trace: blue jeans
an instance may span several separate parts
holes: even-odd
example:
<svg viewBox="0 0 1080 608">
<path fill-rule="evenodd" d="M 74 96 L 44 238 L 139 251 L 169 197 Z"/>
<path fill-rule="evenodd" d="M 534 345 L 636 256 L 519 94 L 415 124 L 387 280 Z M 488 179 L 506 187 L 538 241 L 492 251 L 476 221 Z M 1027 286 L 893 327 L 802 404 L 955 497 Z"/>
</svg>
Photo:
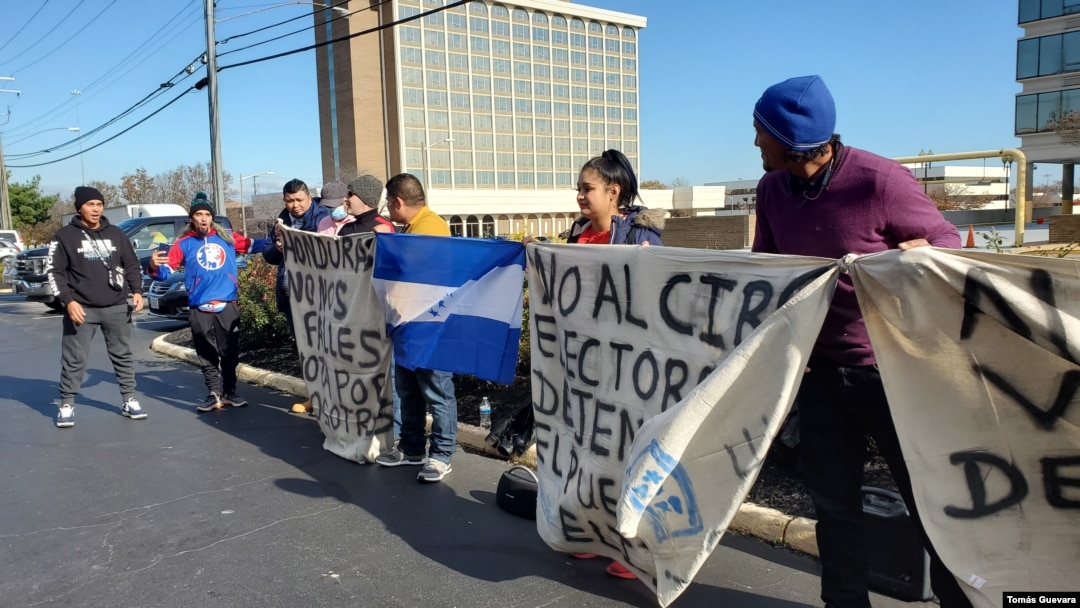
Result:
<svg viewBox="0 0 1080 608">
<path fill-rule="evenodd" d="M 427 451 L 428 457 L 449 463 L 456 447 L 457 421 L 457 405 L 451 373 L 424 369 L 411 370 L 395 364 L 395 388 L 400 401 L 401 422 L 398 449 L 408 456 L 421 456 L 425 454 L 425 430 L 426 414 L 429 410 L 433 419 L 431 431 L 430 447 Z"/>
</svg>

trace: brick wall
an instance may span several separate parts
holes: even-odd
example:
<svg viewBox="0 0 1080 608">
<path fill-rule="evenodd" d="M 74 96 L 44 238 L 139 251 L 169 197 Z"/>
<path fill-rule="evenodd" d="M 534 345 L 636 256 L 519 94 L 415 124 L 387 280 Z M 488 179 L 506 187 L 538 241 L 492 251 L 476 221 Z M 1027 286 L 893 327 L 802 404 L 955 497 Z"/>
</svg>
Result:
<svg viewBox="0 0 1080 608">
<path fill-rule="evenodd" d="M 1049 218 L 1049 243 L 1070 243 L 1080 241 L 1080 215 L 1054 215 Z"/>
<path fill-rule="evenodd" d="M 756 215 L 734 215 L 732 216 L 702 216 L 686 218 L 668 218 L 662 234 L 665 245 L 681 247 L 709 249 L 741 249 L 751 245 L 754 234 Z"/>
</svg>

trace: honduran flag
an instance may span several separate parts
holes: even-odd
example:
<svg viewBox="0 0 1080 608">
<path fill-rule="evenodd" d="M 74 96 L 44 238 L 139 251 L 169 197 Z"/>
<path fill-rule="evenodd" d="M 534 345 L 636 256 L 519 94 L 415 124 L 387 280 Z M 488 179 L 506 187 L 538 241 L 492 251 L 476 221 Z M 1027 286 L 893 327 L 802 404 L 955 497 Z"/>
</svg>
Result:
<svg viewBox="0 0 1080 608">
<path fill-rule="evenodd" d="M 469 374 L 506 385 L 514 380 L 522 318 L 525 251 L 520 242 L 391 233 L 377 233 L 372 285 L 385 306 L 388 331 L 394 346 L 395 363 L 410 369 L 421 368 Z"/>
</svg>

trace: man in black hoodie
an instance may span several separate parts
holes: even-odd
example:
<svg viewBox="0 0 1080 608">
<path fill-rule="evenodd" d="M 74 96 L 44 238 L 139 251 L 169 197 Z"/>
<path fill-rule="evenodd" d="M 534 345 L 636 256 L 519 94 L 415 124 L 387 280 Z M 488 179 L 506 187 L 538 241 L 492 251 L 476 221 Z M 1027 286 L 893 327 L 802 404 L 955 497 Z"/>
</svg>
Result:
<svg viewBox="0 0 1080 608">
<path fill-rule="evenodd" d="M 60 390 L 62 403 L 55 421 L 57 427 L 65 428 L 74 426 L 73 402 L 84 378 L 90 345 L 97 328 L 101 328 L 120 388 L 122 400 L 121 414 L 133 420 L 143 419 L 147 416 L 135 396 L 134 360 L 130 345 L 132 311 L 140 311 L 143 305 L 141 270 L 138 258 L 126 234 L 111 224 L 103 214 L 104 204 L 103 195 L 94 187 L 80 186 L 75 189 L 74 202 L 77 214 L 68 225 L 59 228 L 48 248 L 47 273 L 59 301 L 64 307 Z M 133 309 L 127 300 L 128 292 L 132 293 Z"/>
</svg>

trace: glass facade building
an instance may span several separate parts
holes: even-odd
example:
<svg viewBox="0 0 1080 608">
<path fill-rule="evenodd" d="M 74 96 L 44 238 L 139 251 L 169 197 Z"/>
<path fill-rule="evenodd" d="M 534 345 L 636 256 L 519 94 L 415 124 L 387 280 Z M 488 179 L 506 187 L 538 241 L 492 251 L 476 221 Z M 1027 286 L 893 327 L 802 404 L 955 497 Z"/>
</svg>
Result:
<svg viewBox="0 0 1080 608">
<path fill-rule="evenodd" d="M 444 0 L 396 0 L 349 18 L 347 34 L 395 21 L 414 19 L 385 30 L 376 43 L 362 44 L 363 35 L 333 46 L 343 46 L 319 61 L 324 171 L 328 178 L 357 169 L 390 175 L 404 171 L 418 176 L 431 189 L 482 190 L 549 190 L 569 188 L 576 183 L 578 170 L 591 157 L 613 147 L 622 151 L 639 170 L 639 32 L 645 25 L 645 18 L 556 0 L 523 0 L 513 3 L 475 1 L 431 13 L 445 4 Z M 343 74 L 322 75 L 330 66 L 351 76 L 351 82 L 343 86 Z M 383 150 L 383 160 L 369 153 L 365 160 L 365 145 Z M 329 26 L 322 38 L 343 34 Z M 379 120 L 372 116 L 373 107 L 381 106 Z M 371 146 L 376 135 L 383 140 L 380 146 Z M 378 75 L 369 66 L 375 61 L 380 68 Z"/>
</svg>

